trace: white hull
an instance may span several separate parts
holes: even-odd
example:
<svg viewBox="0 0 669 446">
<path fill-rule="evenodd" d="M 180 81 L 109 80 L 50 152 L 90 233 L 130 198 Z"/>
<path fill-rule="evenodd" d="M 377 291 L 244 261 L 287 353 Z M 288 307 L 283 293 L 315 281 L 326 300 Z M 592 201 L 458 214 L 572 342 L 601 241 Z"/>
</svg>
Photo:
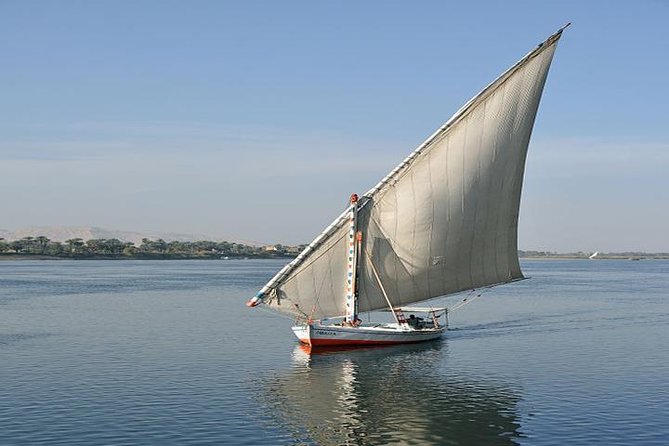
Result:
<svg viewBox="0 0 669 446">
<path fill-rule="evenodd" d="M 385 345 L 421 342 L 440 338 L 445 331 L 446 327 L 416 329 L 405 325 L 391 324 L 380 324 L 372 326 L 362 326 L 356 327 L 333 325 L 307 324 L 309 325 L 294 326 L 292 329 L 297 338 L 303 343 L 313 347 L 320 346 L 372 345 Z"/>
</svg>

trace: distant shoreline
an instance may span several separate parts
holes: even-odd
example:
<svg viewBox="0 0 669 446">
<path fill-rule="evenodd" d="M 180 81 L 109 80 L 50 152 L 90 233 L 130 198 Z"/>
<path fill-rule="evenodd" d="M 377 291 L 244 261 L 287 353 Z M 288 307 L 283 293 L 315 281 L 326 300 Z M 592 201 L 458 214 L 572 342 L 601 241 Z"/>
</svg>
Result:
<svg viewBox="0 0 669 446">
<path fill-rule="evenodd" d="M 99 260 L 122 260 L 126 259 L 139 260 L 229 259 L 240 258 L 293 258 L 306 247 L 306 245 L 288 246 L 279 244 L 273 245 L 257 246 L 225 241 L 219 242 L 204 240 L 188 242 L 143 239 L 140 245 L 116 239 L 92 239 L 85 241 L 80 238 L 69 239 L 63 242 L 50 240 L 47 236 L 30 236 L 17 240 L 7 240 L 0 238 L 0 259 L 8 259 L 21 260 L 25 259 L 40 260 L 56 259 Z"/>
<path fill-rule="evenodd" d="M 285 255 L 263 256 L 216 257 L 214 256 L 207 257 L 197 256 L 144 256 L 140 257 L 118 256 L 92 256 L 72 257 L 50 256 L 46 255 L 14 254 L 1 253 L 0 256 L 0 262 L 4 261 L 43 260 L 76 260 L 80 261 L 93 260 L 125 261 L 162 260 L 168 261 L 171 260 L 219 260 L 223 261 L 232 260 L 253 260 L 284 259 L 289 260 L 295 258 L 295 256 Z M 617 256 L 599 256 L 593 259 L 582 256 L 557 255 L 553 256 L 518 256 L 522 260 L 622 260 L 626 261 L 635 260 L 669 260 L 669 255 L 662 255 L 648 254 L 650 255 L 639 257 Z"/>
<path fill-rule="evenodd" d="M 61 256 L 53 256 L 34 254 L 36 255 L 26 254 L 12 254 L 2 253 L 0 256 L 0 261 L 19 260 L 107 260 L 114 261 L 137 260 L 228 260 L 240 260 L 263 259 L 291 259 L 295 257 L 287 255 L 259 256 L 218 257 L 212 256 L 207 257 L 199 256 L 171 256 L 167 255 L 159 256 L 139 256 L 135 257 L 129 256 L 71 256 L 67 257 Z"/>
<path fill-rule="evenodd" d="M 638 257 L 608 255 L 606 256 L 598 256 L 595 258 L 590 259 L 589 257 L 579 256 L 558 255 L 554 256 L 519 256 L 520 259 L 543 260 L 543 259 L 548 260 L 669 260 L 669 255 L 659 254 L 651 254 Z"/>
<path fill-rule="evenodd" d="M 307 246 L 306 244 L 291 246 L 278 244 L 259 246 L 225 241 L 219 242 L 204 240 L 188 242 L 143 239 L 140 245 L 116 239 L 92 239 L 85 241 L 80 238 L 69 239 L 63 242 L 51 240 L 45 236 L 38 235 L 34 237 L 30 236 L 17 240 L 6 240 L 0 237 L 0 260 L 51 260 L 64 259 L 87 260 L 217 260 L 240 259 L 291 259 L 299 255 Z M 669 253 L 663 252 L 650 253 L 638 251 L 616 252 L 575 252 L 559 253 L 554 251 L 518 250 L 518 256 L 523 259 L 551 259 L 556 260 L 594 259 L 636 260 L 647 259 L 669 259 Z"/>
</svg>

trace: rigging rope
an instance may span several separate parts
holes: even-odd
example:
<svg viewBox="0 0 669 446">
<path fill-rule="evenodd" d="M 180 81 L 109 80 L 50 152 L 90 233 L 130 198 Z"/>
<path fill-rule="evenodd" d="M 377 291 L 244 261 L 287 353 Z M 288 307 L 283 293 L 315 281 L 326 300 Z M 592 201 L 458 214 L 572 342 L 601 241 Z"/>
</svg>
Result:
<svg viewBox="0 0 669 446">
<path fill-rule="evenodd" d="M 474 289 L 460 302 L 453 307 L 447 311 L 452 312 L 459 309 L 475 300 L 483 295 L 483 293 L 488 289 L 486 288 L 482 289 L 477 295 L 472 298 L 470 298 L 476 291 L 476 289 Z"/>
</svg>

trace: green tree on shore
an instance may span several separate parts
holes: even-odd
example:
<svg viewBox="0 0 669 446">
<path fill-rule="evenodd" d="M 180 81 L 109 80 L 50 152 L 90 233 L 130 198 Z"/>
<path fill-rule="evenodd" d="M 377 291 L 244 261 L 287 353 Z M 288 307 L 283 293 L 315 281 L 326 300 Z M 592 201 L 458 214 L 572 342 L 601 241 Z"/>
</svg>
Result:
<svg viewBox="0 0 669 446">
<path fill-rule="evenodd" d="M 39 253 L 40 254 L 44 255 L 46 251 L 47 246 L 49 242 L 48 238 L 44 236 L 39 236 L 34 239 L 35 241 L 35 246 Z"/>
<path fill-rule="evenodd" d="M 139 246 L 116 239 L 92 239 L 85 241 L 80 238 L 69 239 L 62 243 L 50 240 L 44 236 L 28 237 L 8 242 L 0 238 L 0 254 L 5 255 L 11 254 L 34 255 L 82 259 L 87 258 L 108 258 L 177 259 L 216 259 L 230 257 L 247 257 L 264 258 L 281 257 L 287 255 L 285 247 L 278 245 L 280 249 L 268 251 L 260 247 L 224 241 L 218 242 L 203 240 L 191 242 L 175 241 L 167 242 L 161 239 L 155 240 L 144 238 Z"/>
<path fill-rule="evenodd" d="M 85 250 L 85 244 L 82 238 L 75 238 L 73 239 L 69 239 L 65 241 L 66 246 L 69 253 L 73 256 L 84 254 Z"/>
</svg>

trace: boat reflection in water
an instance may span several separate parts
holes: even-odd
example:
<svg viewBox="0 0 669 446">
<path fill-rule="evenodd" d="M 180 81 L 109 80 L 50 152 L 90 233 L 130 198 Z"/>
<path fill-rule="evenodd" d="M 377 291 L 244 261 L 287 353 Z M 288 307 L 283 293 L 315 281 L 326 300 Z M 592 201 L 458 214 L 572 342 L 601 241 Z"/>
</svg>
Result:
<svg viewBox="0 0 669 446">
<path fill-rule="evenodd" d="M 350 350 L 310 350 L 305 346 L 297 346 L 293 353 L 293 368 L 287 374 L 267 379 L 262 391 L 262 402 L 275 423 L 289 432 L 296 443 L 327 445 L 354 444 L 473 444 L 498 445 L 515 444 L 520 435 L 518 429 L 520 425 L 516 407 L 519 397 L 499 383 L 487 382 L 469 374 L 448 369 L 446 359 L 447 345 L 440 342 L 426 344 Z"/>
</svg>

